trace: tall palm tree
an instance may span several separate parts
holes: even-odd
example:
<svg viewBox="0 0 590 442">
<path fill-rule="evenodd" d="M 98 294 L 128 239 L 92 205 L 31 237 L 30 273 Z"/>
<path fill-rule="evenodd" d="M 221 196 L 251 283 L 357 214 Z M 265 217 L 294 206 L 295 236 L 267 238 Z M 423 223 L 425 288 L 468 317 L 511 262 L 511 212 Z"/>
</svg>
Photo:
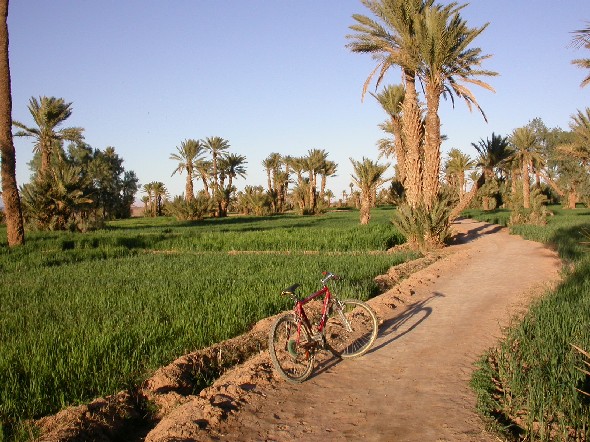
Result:
<svg viewBox="0 0 590 442">
<path fill-rule="evenodd" d="M 143 185 L 143 192 L 146 193 L 146 196 L 142 198 L 142 199 L 146 205 L 146 210 L 145 211 L 149 213 L 151 217 L 156 217 L 156 207 L 154 195 L 154 182 L 150 182 Z M 146 202 L 143 198 L 147 198 Z"/>
<path fill-rule="evenodd" d="M 491 56 L 482 54 L 481 49 L 469 47 L 478 36 L 484 31 L 488 24 L 478 28 L 469 28 L 459 12 L 466 5 L 458 6 L 455 2 L 446 6 L 438 5 L 428 8 L 419 16 L 416 41 L 419 46 L 421 65 L 418 74 L 425 86 L 425 94 L 427 109 L 425 120 L 424 173 L 423 196 L 426 207 L 431 209 L 438 196 L 439 186 L 440 152 L 441 140 L 439 110 L 441 95 L 448 94 L 452 99 L 454 94 L 464 99 L 470 110 L 473 105 L 485 116 L 472 93 L 464 84 L 473 84 L 494 91 L 491 86 L 476 78 L 482 76 L 496 76 L 495 72 L 480 69 L 482 62 Z"/>
<path fill-rule="evenodd" d="M 197 162 L 202 161 L 204 153 L 204 148 L 200 141 L 192 139 L 188 139 L 181 142 L 180 147 L 177 147 L 177 153 L 170 154 L 170 159 L 179 162 L 172 174 L 186 172 L 187 174 L 185 189 L 185 201 L 192 201 L 194 198 L 194 189 L 193 184 L 194 172 Z"/>
<path fill-rule="evenodd" d="M 324 201 L 325 194 L 326 190 L 327 180 L 328 177 L 335 177 L 336 175 L 338 164 L 330 160 L 326 160 L 322 166 L 319 172 L 321 176 L 320 193 L 319 195 L 320 201 Z"/>
<path fill-rule="evenodd" d="M 372 94 L 377 100 L 389 117 L 387 121 L 379 126 L 381 129 L 392 135 L 393 141 L 386 139 L 380 140 L 378 145 L 381 154 L 387 157 L 394 157 L 397 161 L 396 174 L 399 181 L 403 184 L 405 173 L 405 149 L 402 134 L 402 110 L 405 93 L 405 88 L 401 85 L 388 85 L 379 94 Z"/>
<path fill-rule="evenodd" d="M 416 86 L 417 74 L 421 64 L 418 47 L 416 26 L 418 17 L 433 4 L 435 0 L 362 0 L 363 4 L 376 16 L 377 20 L 355 13 L 352 18 L 358 23 L 349 27 L 357 34 L 347 35 L 353 41 L 347 45 L 353 52 L 372 54 L 378 63 L 365 82 L 363 90 L 363 97 L 374 76 L 378 72 L 376 86 L 377 88 L 386 73 L 392 66 L 400 66 L 402 73 L 402 82 L 405 86 L 405 90 L 402 111 L 402 138 L 404 142 L 406 158 L 404 172 L 407 203 L 414 208 L 421 202 L 422 182 L 421 162 L 422 158 L 422 113 L 420 108 Z"/>
<path fill-rule="evenodd" d="M 267 175 L 267 186 L 268 192 L 271 197 L 272 204 L 272 208 L 273 212 L 277 212 L 278 208 L 278 196 L 279 192 L 277 178 L 276 180 L 277 175 L 280 171 L 283 164 L 283 159 L 280 153 L 273 152 L 266 157 L 262 162 L 262 164 L 266 171 Z"/>
<path fill-rule="evenodd" d="M 533 165 L 533 161 L 537 159 L 540 155 L 538 138 L 533 130 L 528 127 L 522 127 L 514 130 L 510 137 L 510 143 L 514 149 L 513 158 L 521 167 L 521 172 L 523 196 L 523 208 L 530 208 L 530 175 Z"/>
<path fill-rule="evenodd" d="M 380 186 L 390 180 L 382 177 L 389 166 L 389 164 L 379 164 L 369 159 L 363 157 L 363 161 L 357 161 L 350 159 L 355 173 L 352 177 L 353 182 L 358 186 L 361 192 L 360 219 L 360 224 L 368 224 L 370 220 L 370 211 L 374 204 L 377 191 Z"/>
<path fill-rule="evenodd" d="M 0 153 L 2 197 L 6 217 L 7 233 L 7 242 L 10 247 L 24 244 L 25 236 L 21 204 L 16 178 L 16 160 L 12 134 L 12 107 L 11 84 L 9 61 L 9 38 L 7 21 L 8 17 L 8 0 L 0 0 L 0 13 L 2 17 L 0 24 Z"/>
<path fill-rule="evenodd" d="M 575 36 L 573 41 L 574 45 L 578 47 L 582 46 L 586 49 L 590 50 L 590 26 L 584 29 L 578 30 L 574 32 Z M 590 69 L 590 59 L 576 59 L 571 62 L 577 65 L 582 68 Z M 581 88 L 590 84 L 590 74 L 581 82 Z"/>
<path fill-rule="evenodd" d="M 220 137 L 207 137 L 204 142 L 205 147 L 211 154 L 211 162 L 213 169 L 213 182 L 215 185 L 213 189 L 213 196 L 215 199 L 215 193 L 217 188 L 219 184 L 219 178 L 217 174 L 217 166 L 220 156 L 226 153 L 230 146 L 228 141 Z"/>
<path fill-rule="evenodd" d="M 312 214 L 316 212 L 317 202 L 317 177 L 321 172 L 327 160 L 327 152 L 322 149 L 310 149 L 307 156 L 305 158 L 306 164 L 306 168 L 309 178 L 309 209 Z"/>
<path fill-rule="evenodd" d="M 18 121 L 13 121 L 13 125 L 20 129 L 13 135 L 17 136 L 30 137 L 35 139 L 34 151 L 41 153 L 41 160 L 40 173 L 43 174 L 47 172 L 51 166 L 51 159 L 55 145 L 65 141 L 79 142 L 84 139 L 82 133 L 84 129 L 78 127 L 58 128 L 72 115 L 72 103 L 67 103 L 61 98 L 43 96 L 38 98 L 31 97 L 28 107 L 29 111 L 38 127 L 29 127 Z"/>
<path fill-rule="evenodd" d="M 152 182 L 152 194 L 154 199 L 156 216 L 162 216 L 163 204 L 167 198 L 168 192 L 163 182 Z"/>
</svg>

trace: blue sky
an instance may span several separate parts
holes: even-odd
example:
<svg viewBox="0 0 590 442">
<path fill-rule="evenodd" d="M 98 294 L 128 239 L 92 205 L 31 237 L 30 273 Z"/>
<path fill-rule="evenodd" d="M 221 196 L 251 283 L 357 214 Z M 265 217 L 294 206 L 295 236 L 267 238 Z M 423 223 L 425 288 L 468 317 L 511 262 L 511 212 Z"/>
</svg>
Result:
<svg viewBox="0 0 590 442">
<path fill-rule="evenodd" d="M 247 180 L 239 179 L 236 184 L 240 190 L 245 184 L 264 185 L 266 178 L 261 162 L 272 152 L 300 156 L 315 148 L 324 149 L 339 166 L 337 176 L 328 181 L 328 186 L 337 196 L 349 186 L 352 169 L 349 158 L 377 158 L 376 141 L 384 135 L 377 127 L 386 117 L 371 95 L 361 104 L 362 85 L 374 66 L 371 57 L 352 53 L 345 47 L 353 13 L 369 14 L 359 0 L 12 0 L 9 11 L 10 55 L 14 119 L 33 126 L 27 107 L 30 96 L 57 96 L 73 103 L 74 112 L 65 125 L 85 127 L 85 139 L 93 148 L 115 147 L 127 170 L 134 170 L 142 183 L 163 181 L 172 196 L 184 192 L 185 175 L 170 175 L 177 165 L 168 157 L 184 139 L 220 136 L 230 141 L 231 151 L 247 157 Z M 572 59 L 590 57 L 589 52 L 571 47 L 572 31 L 583 28 L 590 19 L 590 3 L 586 0 L 553 1 L 545 0 L 474 0 L 462 11 L 470 26 L 490 25 L 473 44 L 492 56 L 483 67 L 501 74 L 488 80 L 497 92 L 471 88 L 489 119 L 487 124 L 476 110 L 471 114 L 463 102 L 441 102 L 442 131 L 449 139 L 442 144 L 444 153 L 454 146 L 474 156 L 471 144 L 494 133 L 505 135 L 538 116 L 549 126 L 567 129 L 572 113 L 590 106 L 590 88 L 580 89 L 580 83 L 588 73 L 570 63 Z M 32 158 L 32 141 L 16 138 L 18 184 L 29 181 L 28 161 Z M 383 83 L 400 83 L 400 71 L 392 69 Z"/>
</svg>

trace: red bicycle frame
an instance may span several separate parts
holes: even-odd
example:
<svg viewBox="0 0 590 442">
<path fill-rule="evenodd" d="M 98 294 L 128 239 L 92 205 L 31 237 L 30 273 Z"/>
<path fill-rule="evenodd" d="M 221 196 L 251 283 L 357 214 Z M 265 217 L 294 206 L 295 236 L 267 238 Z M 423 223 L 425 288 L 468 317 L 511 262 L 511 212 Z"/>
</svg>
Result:
<svg viewBox="0 0 590 442">
<path fill-rule="evenodd" d="M 321 319 L 317 327 L 317 331 L 320 333 L 322 332 L 326 322 L 331 298 L 331 293 L 327 285 L 326 284 L 319 290 L 306 298 L 299 300 L 297 300 L 294 309 L 297 316 L 302 319 L 298 323 L 298 342 L 301 332 L 301 326 L 303 322 L 314 336 L 313 328 L 304 310 L 303 306 L 312 300 L 322 295 L 325 295 L 323 302 L 323 305 Z"/>
</svg>

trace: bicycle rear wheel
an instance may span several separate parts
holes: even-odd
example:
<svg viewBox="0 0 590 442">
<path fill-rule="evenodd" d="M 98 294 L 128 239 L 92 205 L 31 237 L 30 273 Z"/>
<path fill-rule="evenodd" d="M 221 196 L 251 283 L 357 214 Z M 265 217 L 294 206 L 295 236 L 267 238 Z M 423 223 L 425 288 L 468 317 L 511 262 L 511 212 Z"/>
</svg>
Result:
<svg viewBox="0 0 590 442">
<path fill-rule="evenodd" d="M 371 308 L 365 303 L 361 301 L 352 299 L 340 300 L 334 299 L 330 315 L 325 327 L 325 337 L 327 346 L 334 355 L 343 358 L 352 358 L 360 356 L 366 353 L 374 343 L 377 336 L 378 328 L 377 317 Z"/>
<path fill-rule="evenodd" d="M 300 335 L 298 333 L 298 324 L 293 315 L 289 314 L 278 318 L 271 328 L 269 338 L 269 351 L 274 367 L 283 378 L 290 382 L 299 383 L 307 379 L 310 375 L 313 369 L 315 354 L 315 344 L 310 337 L 307 329 L 302 326 Z"/>
</svg>

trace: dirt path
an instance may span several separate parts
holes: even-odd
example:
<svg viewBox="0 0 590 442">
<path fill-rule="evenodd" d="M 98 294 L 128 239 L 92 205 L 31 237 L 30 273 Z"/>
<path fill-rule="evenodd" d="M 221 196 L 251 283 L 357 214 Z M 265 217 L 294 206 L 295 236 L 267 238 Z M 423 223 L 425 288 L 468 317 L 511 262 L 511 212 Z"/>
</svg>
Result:
<svg viewBox="0 0 590 442">
<path fill-rule="evenodd" d="M 509 234 L 497 226 L 462 219 L 455 227 L 461 243 L 450 247 L 448 255 L 430 266 L 417 272 L 392 289 L 370 302 L 383 320 L 374 350 L 358 360 L 340 362 L 333 359 L 324 361 L 309 380 L 299 385 L 288 384 L 273 375 L 266 351 L 220 379 L 212 388 L 175 409 L 148 434 L 146 441 L 230 440 L 234 441 L 357 440 L 380 441 L 491 441 L 499 439 L 487 433 L 475 412 L 475 397 L 468 384 L 477 358 L 501 336 L 501 330 L 513 315 L 523 310 L 533 297 L 543 293 L 548 284 L 557 281 L 560 264 L 556 254 L 540 245 Z M 227 416 L 207 414 L 207 419 L 203 419 L 203 398 Z"/>
</svg>

